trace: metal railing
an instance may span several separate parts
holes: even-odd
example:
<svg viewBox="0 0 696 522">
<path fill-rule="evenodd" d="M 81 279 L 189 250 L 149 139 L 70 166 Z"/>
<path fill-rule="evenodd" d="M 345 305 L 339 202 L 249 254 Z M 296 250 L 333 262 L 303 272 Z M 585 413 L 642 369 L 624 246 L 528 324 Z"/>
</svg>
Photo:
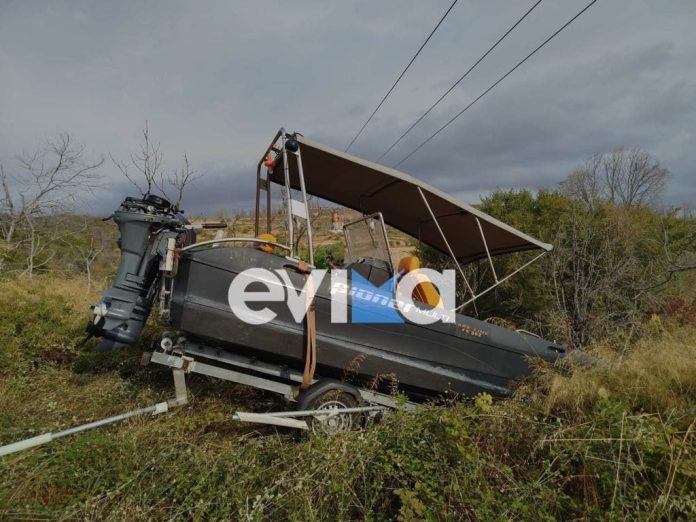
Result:
<svg viewBox="0 0 696 522">
<path fill-rule="evenodd" d="M 291 252 L 291 247 L 286 245 L 258 238 L 242 237 L 230 237 L 226 238 L 220 238 L 198 242 L 180 249 L 181 252 L 197 249 L 197 248 L 207 246 L 214 246 L 220 243 L 243 242 L 268 245 L 282 249 Z"/>
</svg>

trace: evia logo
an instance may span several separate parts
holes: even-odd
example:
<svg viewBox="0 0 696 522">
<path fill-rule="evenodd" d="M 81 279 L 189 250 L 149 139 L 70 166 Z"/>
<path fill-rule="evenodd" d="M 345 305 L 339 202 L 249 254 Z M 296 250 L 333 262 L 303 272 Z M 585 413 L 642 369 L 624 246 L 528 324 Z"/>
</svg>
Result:
<svg viewBox="0 0 696 522">
<path fill-rule="evenodd" d="M 351 271 L 350 289 L 346 288 L 347 293 L 351 296 L 351 323 L 403 323 L 405 319 L 400 315 L 394 297 L 395 277 L 390 278 L 378 288 L 356 271 Z"/>
<path fill-rule="evenodd" d="M 321 306 L 318 300 L 330 300 L 330 321 L 337 324 L 400 323 L 407 321 L 423 325 L 438 322 L 455 323 L 455 272 L 451 270 L 437 271 L 430 269 L 420 269 L 390 278 L 377 287 L 355 270 L 331 270 L 329 291 L 318 292 L 327 274 L 325 269 L 314 269 L 307 277 L 282 269 L 251 268 L 239 273 L 232 281 L 228 290 L 228 300 L 231 310 L 239 319 L 254 325 L 265 324 L 275 319 L 282 310 L 276 303 L 285 303 L 293 319 L 298 323 L 303 322 L 310 305 Z M 426 305 L 413 299 L 425 283 L 437 291 L 437 303 Z"/>
</svg>

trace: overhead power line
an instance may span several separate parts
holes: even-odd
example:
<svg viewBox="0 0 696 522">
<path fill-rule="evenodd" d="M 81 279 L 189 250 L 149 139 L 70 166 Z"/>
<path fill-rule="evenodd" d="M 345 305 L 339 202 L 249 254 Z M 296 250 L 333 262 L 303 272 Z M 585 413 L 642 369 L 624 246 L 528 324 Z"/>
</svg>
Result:
<svg viewBox="0 0 696 522">
<path fill-rule="evenodd" d="M 375 115 L 392 92 L 410 67 L 423 49 L 440 26 L 453 8 L 458 0 L 454 0 L 431 32 L 403 70 L 390 88 L 354 137 L 348 145 L 345 150 L 347 152 L 357 139 Z"/>
<path fill-rule="evenodd" d="M 495 49 L 540 3 L 543 0 L 539 0 L 527 10 L 522 17 L 517 20 L 477 61 L 451 86 L 408 128 L 402 133 L 400 137 L 385 150 L 376 160 L 377 163 L 383 158 L 414 128 L 454 89 Z"/>
<path fill-rule="evenodd" d="M 478 101 L 482 98 L 542 48 L 599 0 L 593 0 L 561 27 L 550 36 L 529 54 L 495 82 L 476 98 L 460 111 L 446 123 L 419 145 L 392 167 L 396 168 L 412 156 L 441 132 Z"/>
</svg>

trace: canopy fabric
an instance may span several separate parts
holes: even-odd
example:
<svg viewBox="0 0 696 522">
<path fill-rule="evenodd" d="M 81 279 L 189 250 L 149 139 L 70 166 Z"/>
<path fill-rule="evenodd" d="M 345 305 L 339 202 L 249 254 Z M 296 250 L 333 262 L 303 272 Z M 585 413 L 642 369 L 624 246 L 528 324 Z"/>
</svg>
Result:
<svg viewBox="0 0 696 522">
<path fill-rule="evenodd" d="M 552 250 L 552 245 L 541 242 L 486 214 L 402 172 L 341 152 L 298 135 L 306 193 L 367 214 L 381 212 L 385 223 L 417 239 L 441 252 L 449 254 L 448 243 L 455 257 L 462 263 L 468 263 L 487 257 L 486 244 L 491 256 L 534 249 Z M 288 152 L 290 184 L 293 189 L 300 190 L 297 156 Z M 277 162 L 270 175 L 270 181 L 285 185 L 282 154 L 278 154 Z M 447 241 L 445 242 L 420 193 L 424 195 Z M 476 219 L 477 217 L 485 237 L 485 244 Z"/>
</svg>

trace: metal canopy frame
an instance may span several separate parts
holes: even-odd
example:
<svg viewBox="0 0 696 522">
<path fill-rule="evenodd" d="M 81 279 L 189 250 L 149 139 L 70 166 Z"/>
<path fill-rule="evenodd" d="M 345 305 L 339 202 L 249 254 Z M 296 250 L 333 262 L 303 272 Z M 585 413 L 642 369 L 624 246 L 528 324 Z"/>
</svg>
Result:
<svg viewBox="0 0 696 522">
<path fill-rule="evenodd" d="M 487 259 L 491 268 L 495 283 L 477 293 L 473 288 L 467 278 L 458 260 L 454 254 L 445 234 L 441 227 L 437 217 L 428 201 L 427 197 L 420 187 L 416 187 L 431 217 L 432 221 L 438 230 L 452 260 L 472 297 L 453 309 L 452 311 L 457 312 L 461 310 L 470 304 L 474 304 L 477 299 L 488 293 L 548 253 L 545 249 L 539 254 L 516 269 L 503 277 L 499 278 L 494 265 L 483 228 L 478 217 L 475 218 L 483 245 L 487 255 Z M 396 265 L 389 242 L 385 224 L 381 212 L 377 212 L 350 222 L 344 225 L 344 236 L 346 227 L 364 221 L 371 219 L 378 219 L 381 225 L 382 231 L 386 239 L 386 243 L 390 262 L 395 273 Z"/>
<path fill-rule="evenodd" d="M 478 218 L 475 218 L 486 253 L 488 261 L 494 277 L 495 283 L 477 294 L 470 284 L 445 235 L 439 223 L 437 218 L 430 205 L 426 196 L 420 187 L 416 187 L 429 213 L 445 244 L 452 259 L 472 297 L 455 308 L 451 311 L 458 312 L 468 305 L 474 303 L 479 298 L 488 293 L 534 262 L 539 259 L 548 252 L 545 250 L 512 272 L 499 279 L 495 269 L 492 257 L 490 253 L 484 231 Z"/>
<path fill-rule="evenodd" d="M 432 226 L 423 230 L 419 237 L 419 225 L 428 212 L 413 212 L 420 209 L 421 198 L 415 188 L 422 187 L 443 228 L 458 259 L 464 264 L 487 257 L 482 243 L 470 240 L 470 236 L 479 234 L 474 217 L 478 217 L 487 235 L 489 249 L 492 256 L 519 251 L 540 249 L 551 250 L 553 245 L 542 242 L 470 205 L 458 200 L 451 195 L 407 174 L 324 145 L 299 134 L 294 134 L 301 147 L 308 193 L 337 204 L 367 214 L 379 211 L 383 213 L 386 224 L 413 237 L 418 237 L 424 242 L 445 253 L 446 249 L 436 228 Z M 277 156 L 277 169 L 271 173 L 271 180 L 280 185 L 284 184 L 281 166 L 282 157 Z M 299 191 L 300 185 L 296 164 L 290 161 L 291 186 Z M 466 235 L 460 234 L 461 230 L 466 230 Z"/>
<path fill-rule="evenodd" d="M 260 213 L 261 191 L 266 191 L 266 232 L 271 232 L 271 176 L 275 167 L 269 167 L 266 172 L 266 177 L 262 179 L 262 168 L 267 155 L 272 154 L 282 157 L 284 201 L 286 207 L 288 236 L 287 241 L 289 246 L 273 244 L 287 250 L 290 258 L 299 259 L 299 253 L 295 252 L 294 243 L 293 216 L 305 218 L 307 223 L 307 236 L 310 265 L 314 264 L 314 252 L 311 223 L 301 153 L 302 145 L 306 138 L 298 140 L 299 147 L 296 152 L 287 150 L 286 143 L 289 137 L 299 134 L 290 135 L 281 127 L 257 164 L 256 183 L 255 235 L 258 236 L 260 229 Z M 445 234 L 439 221 L 429 202 L 426 194 L 420 185 L 414 184 L 449 254 L 471 297 L 463 303 L 455 307 L 453 311 L 458 312 L 481 297 L 499 286 L 550 251 L 551 246 L 540 243 L 532 238 L 527 238 L 542 247 L 542 252 L 508 274 L 500 277 L 496 271 L 486 235 L 478 215 L 483 215 L 476 209 L 467 205 L 466 208 L 474 217 L 495 283 L 477 293 L 471 285 Z M 292 197 L 288 158 L 290 154 L 295 156 L 297 163 L 297 171 L 302 201 L 295 203 Z M 363 217 L 345 226 L 372 218 L 378 217 L 387 240 L 387 246 L 392 267 L 396 266 L 388 239 L 385 223 L 380 211 L 368 215 L 363 212 Z M 501 227 L 512 228 L 488 216 L 485 218 Z M 292 210 L 298 204 L 304 207 L 304 216 Z M 208 243 L 242 240 L 235 238 L 211 241 Z M 399 174 L 397 180 L 410 178 L 406 175 L 394 171 L 394 175 Z M 355 161 L 365 161 L 355 157 Z M 438 195 L 447 197 L 444 193 Z"/>
<path fill-rule="evenodd" d="M 286 147 L 289 134 L 281 127 L 257 164 L 256 183 L 255 212 L 255 236 L 259 236 L 260 228 L 260 209 L 261 191 L 266 190 L 266 232 L 271 233 L 271 183 L 270 178 L 273 167 L 268 167 L 265 179 L 261 177 L 262 169 L 266 157 L 270 154 L 278 154 L 282 156 L 283 166 L 284 191 L 283 196 L 286 209 L 286 228 L 288 232 L 287 242 L 289 246 L 289 257 L 299 259 L 299 252 L 295 252 L 294 243 L 294 226 L 293 217 L 298 217 L 306 220 L 306 229 L 308 248 L 309 265 L 314 265 L 314 253 L 311 220 L 311 216 L 306 189 L 300 147 L 295 151 L 289 151 Z M 292 197 L 292 189 L 291 185 L 288 159 L 289 155 L 294 155 L 296 159 L 300 184 L 301 201 L 297 203 Z"/>
</svg>

